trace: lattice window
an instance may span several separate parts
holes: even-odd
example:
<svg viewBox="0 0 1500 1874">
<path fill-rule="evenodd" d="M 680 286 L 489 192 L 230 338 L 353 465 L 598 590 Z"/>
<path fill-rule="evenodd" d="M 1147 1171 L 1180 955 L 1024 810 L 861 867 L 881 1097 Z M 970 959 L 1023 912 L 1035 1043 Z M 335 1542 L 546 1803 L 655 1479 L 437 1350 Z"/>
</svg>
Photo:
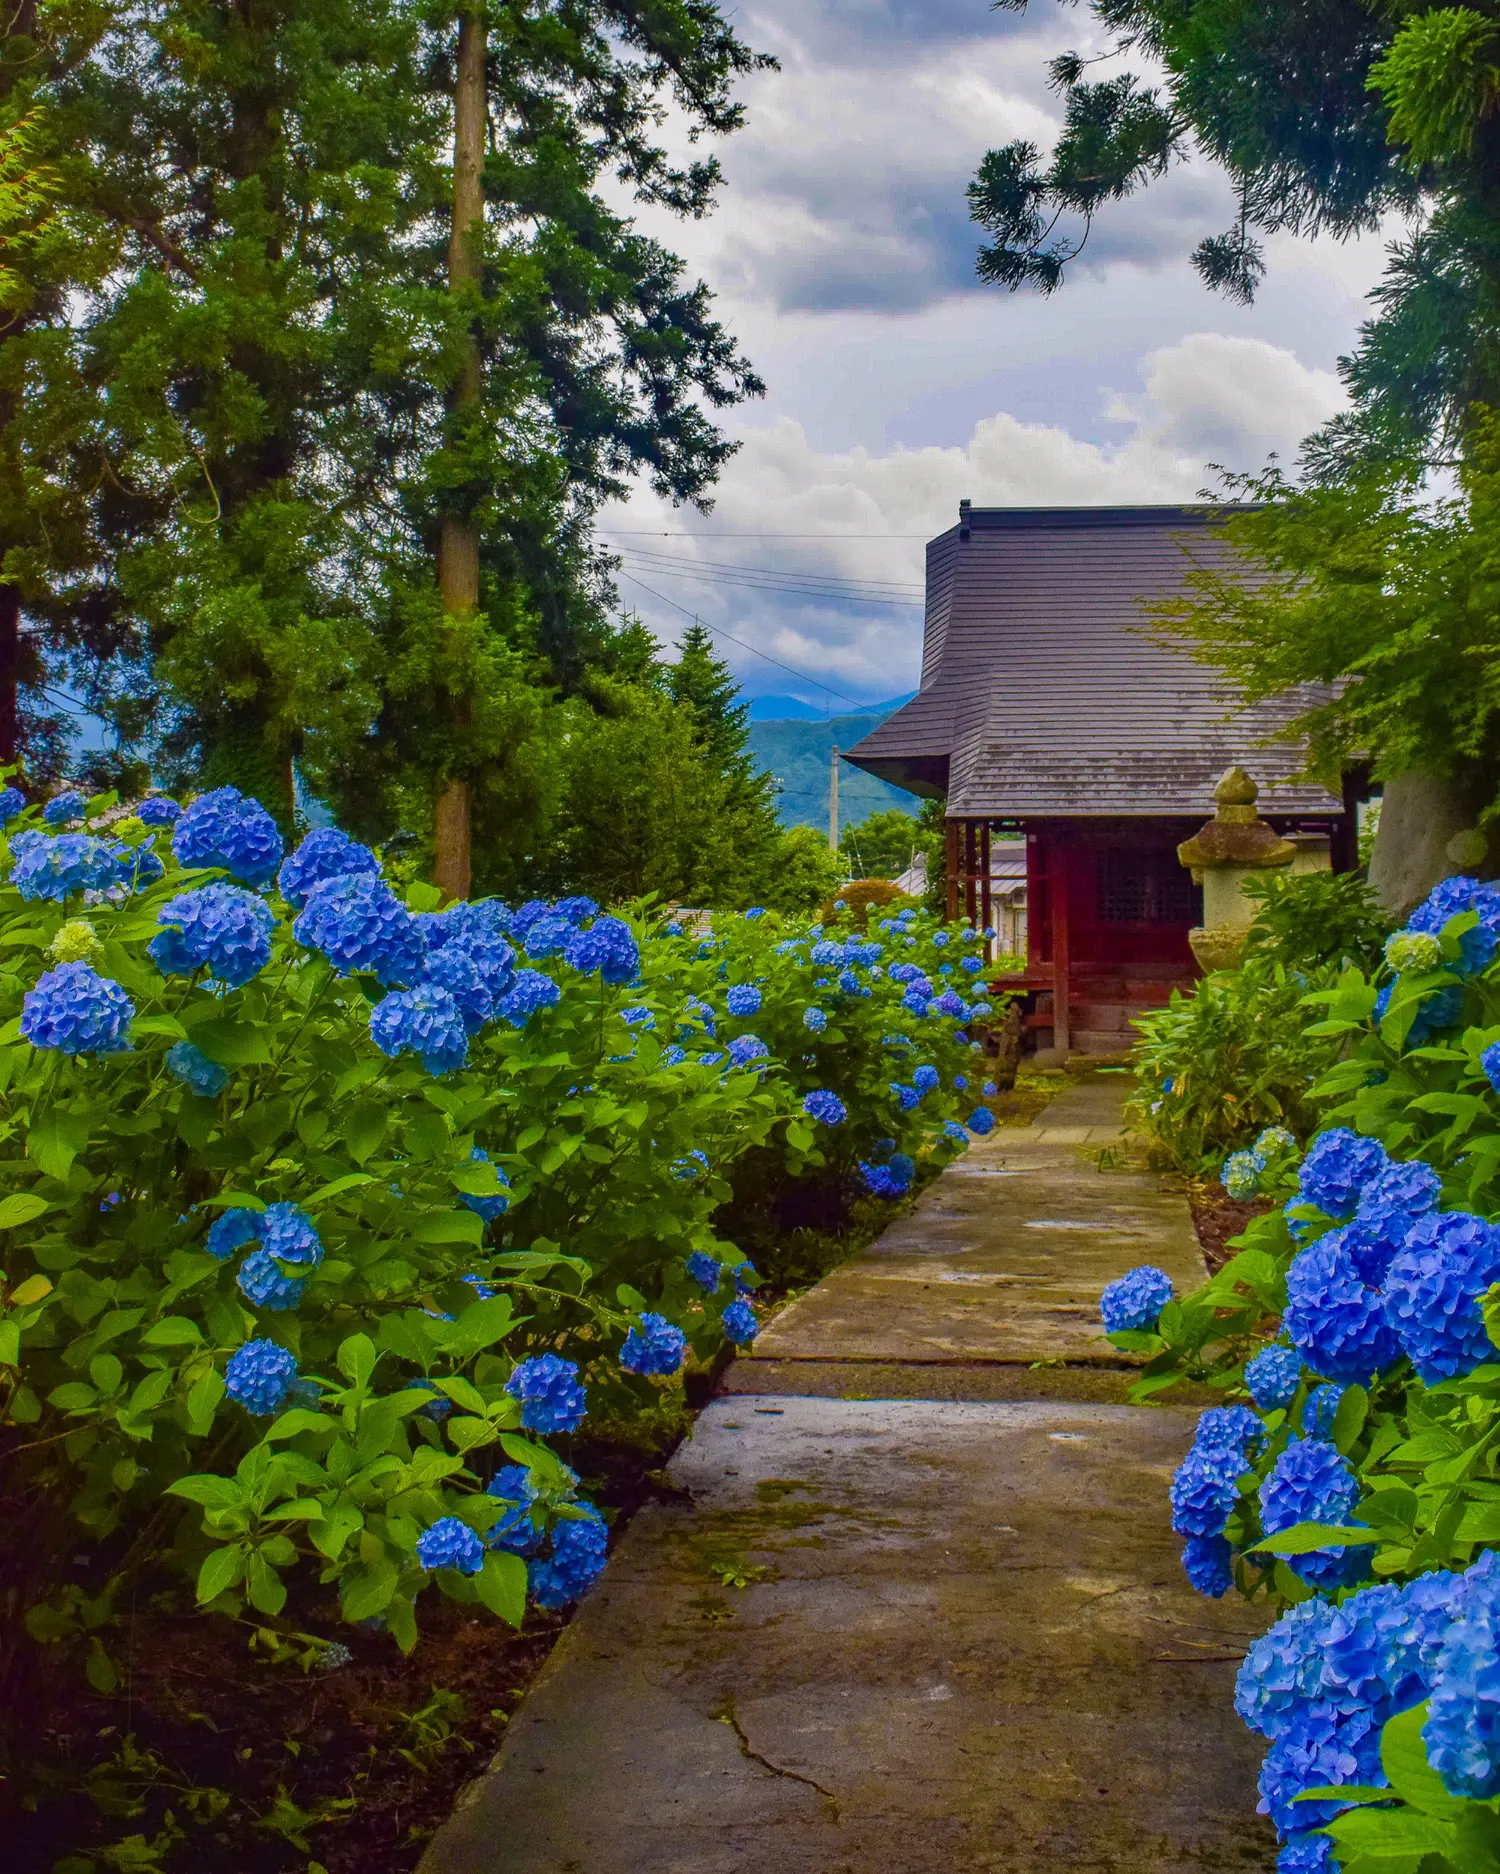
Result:
<svg viewBox="0 0 1500 1874">
<path fill-rule="evenodd" d="M 1175 855 L 1125 851 L 1100 853 L 1097 866 L 1097 900 L 1099 921 L 1109 923 L 1130 923 L 1192 925 L 1201 920 L 1201 893 L 1188 872 L 1176 862 Z"/>
</svg>

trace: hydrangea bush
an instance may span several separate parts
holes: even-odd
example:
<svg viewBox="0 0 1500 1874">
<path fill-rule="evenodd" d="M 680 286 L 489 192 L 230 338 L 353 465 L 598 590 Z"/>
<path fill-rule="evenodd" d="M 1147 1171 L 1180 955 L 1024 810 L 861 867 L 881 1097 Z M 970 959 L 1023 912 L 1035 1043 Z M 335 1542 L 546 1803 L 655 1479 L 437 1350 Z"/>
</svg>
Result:
<svg viewBox="0 0 1500 1874">
<path fill-rule="evenodd" d="M 565 1606 L 603 1567 L 606 1528 L 553 1441 L 573 1436 L 589 1414 L 648 1402 L 655 1381 L 756 1335 L 755 1273 L 718 1227 L 739 1162 L 758 1153 L 792 1181 L 833 1166 L 890 1200 L 993 1123 L 973 1085 L 976 1044 L 962 1025 L 986 1018 L 979 973 L 942 964 L 979 955 L 978 934 L 906 913 L 875 936 L 804 930 L 755 913 L 691 934 L 649 910 L 611 915 L 588 900 L 442 907 L 433 887 L 393 888 L 374 853 L 327 829 L 288 852 L 260 805 L 222 788 L 185 806 L 156 799 L 121 818 L 109 796 L 70 804 L 66 819 L 17 807 L 0 839 L 0 1199 L 0 1380 L 16 1562 L 31 1641 L 83 1643 L 97 1683 L 109 1682 L 108 1627 L 126 1585 L 174 1568 L 208 1608 L 271 1622 L 293 1617 L 299 1596 L 335 1590 L 347 1621 L 378 1623 L 409 1648 L 429 1588 L 519 1622 L 527 1602 Z M 86 1570 L 63 1562 L 90 1543 Z"/>
<path fill-rule="evenodd" d="M 1236 1708 L 1268 1744 L 1260 1803 L 1282 1839 L 1278 1869 L 1424 1874 L 1439 1868 L 1471 1874 L 1500 1865 L 1500 1302 L 1500 889 L 1450 878 L 1386 944 L 1382 969 L 1346 968 L 1334 984 L 1308 990 L 1307 1040 L 1328 1053 L 1307 1102 L 1322 1118 L 1304 1150 L 1279 1126 L 1244 1144 L 1224 1164 L 1225 1188 L 1274 1206 L 1249 1226 L 1232 1261 L 1195 1295 L 1166 1302 L 1153 1322 L 1114 1329 L 1111 1339 L 1148 1357 L 1136 1396 L 1153 1398 L 1186 1376 L 1221 1388 L 1227 1405 L 1207 1411 L 1171 1489 L 1172 1518 L 1192 1585 L 1215 1597 L 1234 1589 L 1286 1610 L 1245 1658 Z M 1150 1287 L 1152 1270 L 1122 1278 Z"/>
</svg>

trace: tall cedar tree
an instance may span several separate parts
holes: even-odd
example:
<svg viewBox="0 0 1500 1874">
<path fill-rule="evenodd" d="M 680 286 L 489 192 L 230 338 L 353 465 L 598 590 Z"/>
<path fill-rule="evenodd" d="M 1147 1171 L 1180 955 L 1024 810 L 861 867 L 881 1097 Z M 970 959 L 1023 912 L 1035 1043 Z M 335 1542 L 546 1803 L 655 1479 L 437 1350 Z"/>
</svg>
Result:
<svg viewBox="0 0 1500 1874">
<path fill-rule="evenodd" d="M 73 448 L 92 431 L 93 401 L 82 375 L 72 302 L 98 284 L 118 261 L 122 231 L 119 205 L 102 188 L 69 94 L 109 29 L 111 10 L 90 0 L 19 0 L 0 17 L 0 762 L 21 761 L 39 780 L 57 771 L 66 753 L 66 717 L 48 691 L 53 680 L 75 674 L 82 685 L 121 648 L 120 619 L 91 576 L 96 556 L 89 493 L 71 472 Z"/>
<path fill-rule="evenodd" d="M 1085 82 L 1088 61 L 1073 52 L 1053 60 L 1050 78 L 1066 99 L 1064 132 L 1049 159 L 1027 140 L 988 153 L 969 192 L 972 213 L 995 237 L 979 256 L 980 275 L 1003 285 L 1053 291 L 1085 245 L 1093 217 L 1109 202 L 1126 197 L 1197 146 L 1225 168 L 1239 194 L 1235 226 L 1200 243 L 1193 260 L 1206 282 L 1245 303 L 1265 270 L 1259 234 L 1348 235 L 1375 229 L 1391 211 L 1426 210 L 1418 229 L 1396 243 L 1356 351 L 1342 366 L 1356 404 L 1311 441 L 1308 462 L 1323 475 L 1355 463 L 1461 451 L 1476 404 L 1500 404 L 1500 0 L 1429 10 L 1391 0 L 1092 0 L 1092 11 L 1122 54 L 1144 54 L 1165 72 L 1159 84 L 1126 73 Z M 1028 0 L 995 0 L 1008 11 L 1021 11 Z"/>
<path fill-rule="evenodd" d="M 207 781 L 237 780 L 290 814 L 294 760 L 360 831 L 429 843 L 434 810 L 448 800 L 447 888 L 466 890 L 468 818 L 503 844 L 539 789 L 540 682 L 567 685 L 611 654 L 606 582 L 587 544 L 592 513 L 643 469 L 659 490 L 700 502 L 729 449 L 703 411 L 760 389 L 678 260 L 604 207 L 596 187 L 607 169 L 646 202 L 705 213 L 719 176 L 713 162 L 675 169 L 652 139 L 659 103 L 674 97 L 694 131 L 734 128 L 733 77 L 756 64 L 709 5 L 668 5 L 641 22 L 630 9 L 546 3 L 461 13 L 413 0 L 174 0 L 116 17 L 111 59 L 94 62 L 81 86 L 99 149 L 122 197 L 157 193 L 136 245 L 86 319 L 87 363 L 103 407 L 101 513 L 108 574 L 148 636 L 156 689 L 120 706 L 129 727 L 154 705 L 173 749 Z"/>
</svg>

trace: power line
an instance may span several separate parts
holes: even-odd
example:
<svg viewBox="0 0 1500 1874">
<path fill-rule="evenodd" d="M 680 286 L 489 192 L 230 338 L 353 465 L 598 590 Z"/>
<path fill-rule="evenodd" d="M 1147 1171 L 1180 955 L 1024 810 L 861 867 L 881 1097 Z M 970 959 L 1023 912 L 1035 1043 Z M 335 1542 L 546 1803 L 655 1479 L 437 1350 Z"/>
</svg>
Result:
<svg viewBox="0 0 1500 1874">
<path fill-rule="evenodd" d="M 821 584 L 873 592 L 881 590 L 919 596 L 924 593 L 924 587 L 916 582 L 875 579 L 861 579 L 839 575 L 822 575 L 806 571 L 754 566 L 711 560 L 685 560 L 680 556 L 663 554 L 649 549 L 628 549 L 622 549 L 636 559 L 662 567 L 683 567 L 720 570 L 743 575 Z"/>
<path fill-rule="evenodd" d="M 621 576 L 703 626 L 715 635 L 723 637 L 747 650 L 804 682 L 809 682 L 829 695 L 850 703 L 857 709 L 865 712 L 868 706 L 788 665 L 705 620 L 659 592 L 628 572 L 622 572 Z"/>
<path fill-rule="evenodd" d="M 610 528 L 611 533 L 623 536 L 650 537 L 689 540 L 712 537 L 754 539 L 911 539 L 927 540 L 933 537 L 927 532 L 897 533 L 833 532 L 808 533 L 742 532 L 735 530 L 696 530 L 689 533 L 664 530 L 629 530 L 621 528 Z"/>
<path fill-rule="evenodd" d="M 835 603 L 914 610 L 922 609 L 921 601 L 862 594 L 829 587 L 816 587 L 787 584 L 756 577 L 736 577 L 730 574 L 678 570 L 648 562 L 646 567 L 653 575 L 723 587 L 733 587 L 787 596 L 820 599 Z"/>
</svg>

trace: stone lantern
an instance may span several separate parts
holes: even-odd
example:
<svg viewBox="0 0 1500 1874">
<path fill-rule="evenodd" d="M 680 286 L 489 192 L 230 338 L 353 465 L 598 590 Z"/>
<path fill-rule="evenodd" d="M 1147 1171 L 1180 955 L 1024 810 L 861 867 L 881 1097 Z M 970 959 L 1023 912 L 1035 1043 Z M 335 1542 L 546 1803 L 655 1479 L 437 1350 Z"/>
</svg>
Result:
<svg viewBox="0 0 1500 1874">
<path fill-rule="evenodd" d="M 1236 967 L 1258 906 L 1245 894 L 1245 884 L 1259 875 L 1291 865 L 1299 856 L 1299 847 L 1281 836 L 1256 813 L 1257 784 L 1242 768 L 1233 765 L 1215 787 L 1216 816 L 1177 849 L 1179 859 L 1204 891 L 1204 925 L 1189 932 L 1189 943 L 1204 972 Z"/>
</svg>

